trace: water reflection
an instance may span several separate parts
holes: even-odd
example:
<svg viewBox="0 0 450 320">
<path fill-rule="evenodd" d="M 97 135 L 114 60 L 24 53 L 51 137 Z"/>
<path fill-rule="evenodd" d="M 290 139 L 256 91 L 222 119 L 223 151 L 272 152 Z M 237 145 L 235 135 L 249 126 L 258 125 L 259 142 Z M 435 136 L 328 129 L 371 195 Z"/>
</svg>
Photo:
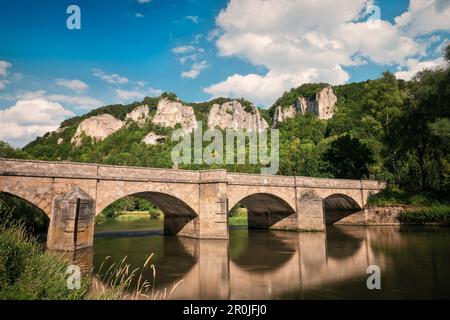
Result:
<svg viewBox="0 0 450 320">
<path fill-rule="evenodd" d="M 96 238 L 91 260 L 97 268 L 108 255 L 115 261 L 119 261 L 126 255 L 132 267 L 141 267 L 150 253 L 155 253 L 153 261 L 157 269 L 156 287 L 160 290 L 171 290 L 174 284 L 181 280 L 171 298 L 176 299 L 227 299 L 342 298 L 450 298 L 450 278 L 448 272 L 450 265 L 450 233 L 445 229 L 431 230 L 394 227 L 370 227 L 330 226 L 325 233 L 301 233 L 270 231 L 249 231 L 245 229 L 230 230 L 230 240 L 200 240 L 180 237 L 156 235 L 144 237 L 114 238 Z M 382 273 L 382 290 L 368 290 L 366 286 L 367 267 L 372 264 L 380 266 Z M 145 277 L 151 278 L 150 272 Z"/>
</svg>

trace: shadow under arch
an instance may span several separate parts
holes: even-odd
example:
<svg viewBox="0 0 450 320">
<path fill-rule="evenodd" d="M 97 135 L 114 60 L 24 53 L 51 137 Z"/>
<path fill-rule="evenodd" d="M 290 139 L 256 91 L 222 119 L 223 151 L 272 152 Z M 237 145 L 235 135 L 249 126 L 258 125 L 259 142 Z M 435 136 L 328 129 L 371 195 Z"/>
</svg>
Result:
<svg viewBox="0 0 450 320">
<path fill-rule="evenodd" d="M 1 191 L 0 194 L 0 221 L 7 220 L 21 220 L 27 229 L 34 235 L 39 235 L 39 238 L 46 238 L 50 221 L 49 216 L 40 208 L 35 204 L 17 195 Z"/>
<path fill-rule="evenodd" d="M 236 229 L 231 232 L 230 241 L 230 260 L 241 268 L 251 272 L 265 272 L 278 269 L 287 263 L 298 249 L 298 237 L 295 233 L 275 231 L 271 231 Z"/>
<path fill-rule="evenodd" d="M 115 200 L 103 208 L 102 211 L 117 201 L 126 197 L 135 197 L 147 200 L 160 209 L 164 215 L 164 234 L 173 235 L 177 234 L 192 220 L 197 217 L 196 213 L 188 204 L 176 197 L 165 193 L 149 191 L 128 194 L 121 198 Z"/>
<path fill-rule="evenodd" d="M 325 224 L 329 225 L 333 224 L 353 214 L 362 210 L 362 209 L 356 201 L 349 196 L 342 194 L 334 194 L 329 196 L 324 199 L 324 204 Z"/>
<path fill-rule="evenodd" d="M 366 239 L 366 233 L 365 229 L 358 228 L 354 228 L 351 226 L 334 225 L 330 226 L 327 226 L 326 233 L 326 240 L 327 256 L 338 259 L 344 259 L 353 256 L 360 248 L 363 243 Z"/>
<path fill-rule="evenodd" d="M 245 197 L 238 202 L 247 209 L 248 215 L 248 229 L 267 229 L 284 219 L 295 213 L 295 211 L 286 201 L 279 197 L 268 193 L 255 193 Z"/>
</svg>

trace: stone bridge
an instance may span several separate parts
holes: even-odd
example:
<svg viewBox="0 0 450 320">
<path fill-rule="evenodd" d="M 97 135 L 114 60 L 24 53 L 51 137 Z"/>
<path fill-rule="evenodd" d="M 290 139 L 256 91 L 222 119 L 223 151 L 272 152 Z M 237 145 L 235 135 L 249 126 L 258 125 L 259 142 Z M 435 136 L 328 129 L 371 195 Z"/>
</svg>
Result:
<svg viewBox="0 0 450 320">
<path fill-rule="evenodd" d="M 370 194 L 380 192 L 385 186 L 384 182 L 364 180 L 350 180 L 252 174 L 230 173 L 225 170 L 212 170 L 194 171 L 117 166 L 81 163 L 36 161 L 9 159 L 0 159 L 0 191 L 21 198 L 38 207 L 50 218 L 47 242 L 48 248 L 72 251 L 92 246 L 93 240 L 95 215 L 117 200 L 127 196 L 134 196 L 148 199 L 164 212 L 164 233 L 207 239 L 228 239 L 228 212 L 239 203 L 248 209 L 248 228 L 263 228 L 270 229 L 323 231 L 326 223 L 343 222 L 363 225 L 367 220 L 363 209 Z"/>
</svg>

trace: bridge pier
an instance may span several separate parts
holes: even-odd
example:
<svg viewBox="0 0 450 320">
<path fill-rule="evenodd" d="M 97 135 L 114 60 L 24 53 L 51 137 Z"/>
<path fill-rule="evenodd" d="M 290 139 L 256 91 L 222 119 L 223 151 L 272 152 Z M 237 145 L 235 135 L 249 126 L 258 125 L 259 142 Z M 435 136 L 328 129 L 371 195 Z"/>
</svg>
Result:
<svg viewBox="0 0 450 320">
<path fill-rule="evenodd" d="M 297 214 L 298 218 L 298 229 L 305 231 L 325 231 L 325 220 L 323 199 L 320 197 L 313 194 L 305 194 L 297 200 L 298 202 Z"/>
<path fill-rule="evenodd" d="M 69 251 L 74 251 L 93 246 L 93 241 L 95 214 L 95 201 L 85 192 L 77 186 L 73 188 L 70 192 L 62 196 L 58 196 L 53 199 L 52 210 L 47 240 L 47 246 L 49 249 Z"/>
</svg>

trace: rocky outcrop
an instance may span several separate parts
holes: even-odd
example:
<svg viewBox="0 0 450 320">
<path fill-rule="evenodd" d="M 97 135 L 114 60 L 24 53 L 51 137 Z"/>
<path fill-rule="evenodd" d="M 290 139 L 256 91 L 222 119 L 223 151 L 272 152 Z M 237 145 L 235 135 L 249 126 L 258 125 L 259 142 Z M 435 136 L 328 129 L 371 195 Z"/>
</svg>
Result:
<svg viewBox="0 0 450 320">
<path fill-rule="evenodd" d="M 317 93 L 316 93 L 314 97 L 308 99 L 304 97 L 298 97 L 292 106 L 285 107 L 279 106 L 275 109 L 273 125 L 275 127 L 280 123 L 286 120 L 286 119 L 295 117 L 296 114 L 305 114 L 306 112 L 310 112 L 316 115 L 319 119 L 324 120 L 332 118 L 336 110 L 336 106 L 337 98 L 333 91 L 331 86 L 327 86 Z"/>
<path fill-rule="evenodd" d="M 74 136 L 72 137 L 71 142 L 77 146 L 81 145 L 81 138 L 83 133 L 87 136 L 91 137 L 94 141 L 98 141 L 102 140 L 113 133 L 120 129 L 124 126 L 124 122 L 120 120 L 109 114 L 103 114 L 91 117 L 84 120 L 79 124 Z"/>
<path fill-rule="evenodd" d="M 142 141 L 146 144 L 149 145 L 155 145 L 157 144 L 164 143 L 166 138 L 162 135 L 159 135 L 153 132 L 151 132 L 147 134 Z"/>
<path fill-rule="evenodd" d="M 297 113 L 297 109 L 294 105 L 288 107 L 284 107 L 278 106 L 275 111 L 273 121 L 273 127 L 275 127 L 280 123 L 290 118 L 294 118 Z"/>
<path fill-rule="evenodd" d="M 209 128 L 213 128 L 217 127 L 223 129 L 241 129 L 249 131 L 255 131 L 259 132 L 268 128 L 268 124 L 261 116 L 258 109 L 253 106 L 244 108 L 239 101 L 234 100 L 220 104 L 213 104 L 207 116 L 207 123 Z"/>
<path fill-rule="evenodd" d="M 333 91 L 331 86 L 327 86 L 315 95 L 315 98 L 309 101 L 308 102 L 308 111 L 313 113 L 317 115 L 319 119 L 331 119 L 336 111 L 336 106 L 337 98 Z"/>
<path fill-rule="evenodd" d="M 146 105 L 140 105 L 127 114 L 125 120 L 131 120 L 139 123 L 140 124 L 146 123 L 145 122 L 149 115 L 149 107 Z"/>
<path fill-rule="evenodd" d="M 152 120 L 153 124 L 158 124 L 165 127 L 170 127 L 174 128 L 178 122 L 187 133 L 197 128 L 197 124 L 195 115 L 192 107 L 183 105 L 180 101 L 174 101 L 164 98 L 159 101 L 157 107 L 157 111 L 155 115 Z"/>
</svg>

